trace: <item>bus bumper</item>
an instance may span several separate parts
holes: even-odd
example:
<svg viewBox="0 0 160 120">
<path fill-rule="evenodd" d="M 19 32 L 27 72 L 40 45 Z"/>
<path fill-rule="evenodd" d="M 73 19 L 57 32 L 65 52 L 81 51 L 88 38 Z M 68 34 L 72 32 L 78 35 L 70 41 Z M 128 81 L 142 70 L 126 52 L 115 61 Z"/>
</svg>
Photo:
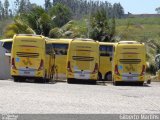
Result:
<svg viewBox="0 0 160 120">
<path fill-rule="evenodd" d="M 69 72 L 68 74 L 67 72 L 67 78 L 76 79 L 90 80 L 96 80 L 94 81 L 98 80 L 98 73 L 94 74 L 88 74 L 85 76 L 86 75 L 82 76 L 79 74 L 77 74 Z"/>
<path fill-rule="evenodd" d="M 131 77 L 132 76 L 125 77 L 127 76 L 123 77 L 125 76 L 114 75 L 113 79 L 114 81 L 118 81 L 121 82 L 119 81 L 130 82 L 144 82 L 145 80 L 145 76 L 141 76 Z"/>
<path fill-rule="evenodd" d="M 24 71 L 20 70 L 11 70 L 11 76 L 17 76 L 24 77 L 22 76 L 29 77 L 36 77 L 43 78 L 45 74 L 44 75 L 44 71 L 40 70 L 42 71 L 26 71 L 22 70 Z"/>
</svg>

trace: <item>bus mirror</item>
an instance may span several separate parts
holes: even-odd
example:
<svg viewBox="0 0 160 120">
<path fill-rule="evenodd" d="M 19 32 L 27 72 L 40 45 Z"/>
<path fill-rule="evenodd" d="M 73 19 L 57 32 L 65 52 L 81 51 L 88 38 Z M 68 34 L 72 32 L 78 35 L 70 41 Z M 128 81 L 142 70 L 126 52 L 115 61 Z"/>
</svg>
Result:
<svg viewBox="0 0 160 120">
<path fill-rule="evenodd" d="M 110 61 L 112 61 L 112 57 L 110 57 Z"/>
</svg>

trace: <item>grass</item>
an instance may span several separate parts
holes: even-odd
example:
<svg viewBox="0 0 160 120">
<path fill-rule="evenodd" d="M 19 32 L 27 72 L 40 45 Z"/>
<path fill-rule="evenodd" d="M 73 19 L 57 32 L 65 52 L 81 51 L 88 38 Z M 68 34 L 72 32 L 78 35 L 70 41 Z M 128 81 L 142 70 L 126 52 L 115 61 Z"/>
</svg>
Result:
<svg viewBox="0 0 160 120">
<path fill-rule="evenodd" d="M 158 25 L 159 24 L 160 26 L 160 18 L 156 17 L 157 18 L 151 17 L 149 18 L 130 18 L 120 19 L 116 19 L 116 24 L 117 26 L 130 24 L 134 25 L 135 24 L 140 24 L 143 25 L 141 24 L 154 25 Z"/>
<path fill-rule="evenodd" d="M 121 39 L 129 39 L 141 41 L 144 40 L 155 39 L 160 38 L 160 18 L 129 18 L 125 19 L 117 19 L 116 22 L 116 35 L 121 37 Z"/>
</svg>

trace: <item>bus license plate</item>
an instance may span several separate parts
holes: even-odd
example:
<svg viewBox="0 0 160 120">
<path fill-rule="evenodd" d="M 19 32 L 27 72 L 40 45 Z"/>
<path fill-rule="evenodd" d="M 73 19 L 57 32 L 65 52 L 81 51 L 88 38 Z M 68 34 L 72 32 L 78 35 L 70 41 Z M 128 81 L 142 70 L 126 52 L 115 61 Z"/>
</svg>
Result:
<svg viewBox="0 0 160 120">
<path fill-rule="evenodd" d="M 27 75 L 31 73 L 29 71 L 25 71 L 24 74 L 28 74 Z"/>
<path fill-rule="evenodd" d="M 19 75 L 20 75 L 24 76 L 22 75 L 27 76 L 34 76 L 35 74 L 35 72 L 33 71 L 19 71 Z"/>
<path fill-rule="evenodd" d="M 80 74 L 80 77 L 85 77 L 85 75 L 84 74 Z"/>
</svg>

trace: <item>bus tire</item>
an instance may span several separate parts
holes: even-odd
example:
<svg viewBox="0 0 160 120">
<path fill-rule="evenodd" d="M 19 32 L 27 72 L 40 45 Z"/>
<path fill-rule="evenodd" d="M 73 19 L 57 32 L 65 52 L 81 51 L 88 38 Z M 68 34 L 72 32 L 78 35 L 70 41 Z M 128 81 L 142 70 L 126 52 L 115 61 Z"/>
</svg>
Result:
<svg viewBox="0 0 160 120">
<path fill-rule="evenodd" d="M 18 77 L 14 77 L 14 82 L 19 82 L 19 78 Z"/>
<path fill-rule="evenodd" d="M 25 80 L 25 78 L 18 77 L 14 77 L 14 82 L 24 82 Z"/>
<path fill-rule="evenodd" d="M 105 81 L 112 81 L 112 72 L 107 72 L 109 73 L 106 73 L 105 78 L 104 76 Z"/>
<path fill-rule="evenodd" d="M 117 83 L 119 82 L 115 81 L 112 83 L 116 86 L 119 84 Z"/>
<path fill-rule="evenodd" d="M 98 74 L 98 81 L 102 81 L 102 75 L 99 71 Z"/>
<path fill-rule="evenodd" d="M 44 79 L 44 83 L 49 83 L 50 79 Z"/>
<path fill-rule="evenodd" d="M 35 83 L 45 83 L 45 78 L 36 78 L 35 81 Z"/>
<path fill-rule="evenodd" d="M 144 82 L 138 82 L 138 86 L 143 86 Z"/>
<path fill-rule="evenodd" d="M 48 83 L 49 81 L 49 79 L 45 78 L 41 79 L 40 78 L 40 83 Z"/>
<path fill-rule="evenodd" d="M 96 85 L 97 81 L 96 80 L 92 80 L 90 81 L 91 83 L 92 84 Z"/>
<path fill-rule="evenodd" d="M 71 78 L 67 78 L 67 83 L 70 84 L 72 83 L 72 79 Z"/>
</svg>

